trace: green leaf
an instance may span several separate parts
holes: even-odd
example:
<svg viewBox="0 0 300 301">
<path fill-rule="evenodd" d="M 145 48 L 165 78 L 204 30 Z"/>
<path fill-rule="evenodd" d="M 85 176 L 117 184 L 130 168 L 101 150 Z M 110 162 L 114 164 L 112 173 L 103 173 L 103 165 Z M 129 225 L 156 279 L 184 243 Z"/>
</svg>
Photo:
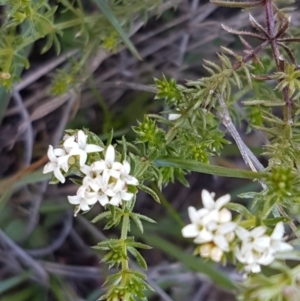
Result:
<svg viewBox="0 0 300 301">
<path fill-rule="evenodd" d="M 110 8 L 107 3 L 103 0 L 93 0 L 95 3 L 100 9 L 108 20 L 119 34 L 123 40 L 125 44 L 134 56 L 138 58 L 139 59 L 141 59 L 135 47 L 129 39 L 121 27 L 118 21 L 114 16 Z"/>
<path fill-rule="evenodd" d="M 140 184 L 139 186 L 138 184 L 138 189 L 139 189 L 145 192 L 151 196 L 157 203 L 160 203 L 160 200 L 157 194 L 150 188 L 144 185 Z"/>
<path fill-rule="evenodd" d="M 127 246 L 129 247 L 127 248 L 130 253 L 134 256 L 137 262 L 142 268 L 146 270 L 147 268 L 147 264 L 145 260 L 142 256 L 135 248 Z"/>
<path fill-rule="evenodd" d="M 271 226 L 273 227 L 277 225 L 277 223 L 282 222 L 286 223 L 290 221 L 291 220 L 287 217 L 286 217 L 280 216 L 282 217 L 278 217 L 269 219 L 265 219 L 263 220 L 263 224 L 268 225 L 266 226 Z"/>
<path fill-rule="evenodd" d="M 255 179 L 263 178 L 267 174 L 263 173 L 258 173 L 250 171 L 236 169 L 226 168 L 218 166 L 203 163 L 193 160 L 182 159 L 175 157 L 167 157 L 158 159 L 153 162 L 154 165 L 160 167 L 175 167 L 191 171 L 198 172 L 215 175 L 217 176 L 230 177 L 238 178 Z"/>
<path fill-rule="evenodd" d="M 156 221 L 144 215 L 138 214 L 140 213 L 135 213 L 135 215 L 136 215 L 141 219 L 146 221 L 150 223 L 156 223 Z"/>
<path fill-rule="evenodd" d="M 229 279 L 228 275 L 221 272 L 216 269 L 212 263 L 206 262 L 200 258 L 198 258 L 184 252 L 175 245 L 165 240 L 160 237 L 153 235 L 143 236 L 143 239 L 152 246 L 156 248 L 161 250 L 170 256 L 181 262 L 188 268 L 192 271 L 205 274 L 210 278 L 218 285 L 226 289 L 231 290 L 237 287 L 236 286 L 235 283 Z"/>
<path fill-rule="evenodd" d="M 239 213 L 243 215 L 245 218 L 249 219 L 253 218 L 253 216 L 249 210 L 244 206 L 240 204 L 236 203 L 230 203 L 226 205 L 226 209 L 227 208 L 234 211 Z"/>
<path fill-rule="evenodd" d="M 96 216 L 96 217 L 90 222 L 95 223 L 105 218 L 106 218 L 111 215 L 111 212 L 110 211 L 106 211 L 104 212 L 103 212 Z"/>
<path fill-rule="evenodd" d="M 10 289 L 11 289 L 21 283 L 25 280 L 28 279 L 31 274 L 30 270 L 29 272 L 25 272 L 21 274 L 10 278 L 6 280 L 2 280 L 0 284 L 0 294 L 1 294 Z"/>
<path fill-rule="evenodd" d="M 133 220 L 137 227 L 140 231 L 142 234 L 144 230 L 143 228 L 143 225 L 139 217 L 134 213 L 130 213 L 130 218 Z"/>
</svg>

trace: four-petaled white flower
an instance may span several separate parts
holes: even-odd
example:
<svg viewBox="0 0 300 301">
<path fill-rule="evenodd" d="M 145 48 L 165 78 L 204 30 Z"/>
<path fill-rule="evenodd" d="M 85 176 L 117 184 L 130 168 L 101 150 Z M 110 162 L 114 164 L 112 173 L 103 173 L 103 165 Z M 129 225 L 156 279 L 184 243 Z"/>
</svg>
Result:
<svg viewBox="0 0 300 301">
<path fill-rule="evenodd" d="M 61 148 L 57 148 L 55 149 L 50 144 L 48 150 L 47 154 L 50 161 L 45 166 L 43 170 L 44 175 L 45 174 L 51 172 L 53 172 L 55 177 L 62 183 L 66 182 L 65 181 L 65 178 L 61 171 L 61 168 L 65 170 L 67 165 L 67 162 L 68 158 L 67 158 L 65 150 Z M 60 159 L 64 158 L 63 159 L 63 160 Z"/>
<path fill-rule="evenodd" d="M 284 231 L 284 226 L 282 222 L 279 222 L 275 227 L 270 237 L 270 246 L 273 252 L 283 252 L 290 251 L 294 248 L 291 245 L 283 241 Z"/>
<path fill-rule="evenodd" d="M 82 166 L 86 163 L 88 153 L 100 152 L 103 151 L 103 148 L 97 145 L 93 144 L 87 144 L 87 135 L 81 130 L 79 130 L 76 135 L 71 136 L 67 138 L 66 139 L 63 144 L 63 146 L 69 156 L 70 157 L 74 156 L 78 156 L 79 158 L 79 165 Z"/>
<path fill-rule="evenodd" d="M 97 196 L 96 198 L 95 192 L 91 191 L 88 187 L 84 186 L 80 186 L 78 190 L 77 189 L 77 194 L 74 196 L 68 196 L 68 200 L 72 205 L 76 205 L 75 214 L 74 213 L 75 217 L 80 210 L 85 211 L 86 211 L 90 210 L 90 206 L 94 205 L 97 201 Z"/>
<path fill-rule="evenodd" d="M 202 201 L 204 208 L 200 209 L 201 213 L 201 214 L 205 215 L 204 222 L 204 223 L 209 222 L 212 220 L 221 223 L 227 222 L 231 221 L 232 217 L 231 213 L 227 208 L 223 208 L 223 206 L 230 202 L 230 198 L 231 199 L 229 194 L 222 196 L 215 201 L 214 200 L 214 194 L 209 193 L 207 190 L 202 190 Z"/>
</svg>

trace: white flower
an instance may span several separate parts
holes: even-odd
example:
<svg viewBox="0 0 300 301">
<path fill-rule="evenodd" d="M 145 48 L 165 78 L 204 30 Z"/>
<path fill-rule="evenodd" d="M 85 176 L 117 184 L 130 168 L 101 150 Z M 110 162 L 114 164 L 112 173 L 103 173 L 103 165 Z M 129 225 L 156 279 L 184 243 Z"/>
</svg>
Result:
<svg viewBox="0 0 300 301">
<path fill-rule="evenodd" d="M 274 229 L 273 232 L 270 237 L 271 238 L 270 245 L 270 246 L 273 252 L 283 252 L 290 251 L 294 248 L 289 244 L 287 243 L 282 241 L 284 233 L 284 226 L 282 222 L 279 222 Z"/>
<path fill-rule="evenodd" d="M 250 231 L 249 231 L 239 226 L 236 230 L 236 235 L 240 238 L 241 242 L 241 248 L 236 247 L 234 253 L 238 261 L 245 264 L 245 270 L 248 272 L 257 273 L 261 271 L 260 265 L 264 265 L 266 266 L 270 264 L 275 260 L 275 256 L 277 252 L 282 252 L 291 250 L 293 247 L 287 243 L 282 241 L 284 232 L 284 227 L 282 222 L 279 222 L 276 226 L 271 236 L 265 235 L 266 228 L 262 226 L 257 227 Z"/>
<path fill-rule="evenodd" d="M 241 249 L 241 253 L 245 255 L 248 251 L 263 252 L 268 248 L 270 247 L 270 237 L 266 235 L 264 235 L 266 231 L 266 228 L 262 226 L 259 226 L 250 231 L 249 231 L 242 227 L 238 227 L 235 232 L 242 242 Z"/>
<path fill-rule="evenodd" d="M 223 256 L 223 252 L 229 252 L 230 248 L 229 244 L 235 237 L 234 231 L 237 225 L 233 222 L 231 222 L 231 215 L 230 211 L 221 207 L 230 200 L 230 196 L 226 195 L 220 198 L 215 202 L 212 194 L 203 189 L 202 194 L 203 208 L 197 211 L 194 207 L 189 207 L 188 211 L 191 223 L 182 229 L 182 235 L 185 237 L 194 238 L 194 242 L 201 245 L 199 249 L 200 255 L 203 257 L 210 257 L 213 261 L 219 262 Z"/>
<path fill-rule="evenodd" d="M 82 210 L 82 211 L 86 211 L 90 210 L 90 206 L 94 205 L 97 201 L 96 193 L 92 191 L 91 192 L 87 186 L 80 186 L 78 190 L 77 189 L 77 194 L 74 196 L 68 196 L 68 200 L 71 204 L 76 205 L 75 213 L 75 217 L 79 211 Z"/>
<path fill-rule="evenodd" d="M 115 162 L 115 150 L 113 146 L 109 145 L 106 150 L 105 155 L 105 159 L 103 160 L 98 161 L 94 162 L 92 166 L 92 170 L 98 173 L 103 173 L 104 178 L 105 177 L 114 177 L 115 179 L 119 179 L 123 168 L 123 165 L 119 162 Z"/>
<path fill-rule="evenodd" d="M 221 224 L 218 224 L 214 222 L 211 222 L 206 228 L 204 233 L 203 229 L 197 236 L 194 240 L 194 242 L 200 244 L 209 242 L 213 242 L 219 249 L 226 252 L 230 251 L 229 246 L 229 242 L 230 242 L 234 239 L 235 235 L 234 236 L 234 231 L 237 225 L 233 222 L 229 222 Z"/>
<path fill-rule="evenodd" d="M 130 165 L 127 161 L 123 161 L 123 169 L 122 169 L 120 178 L 128 185 L 137 186 L 138 184 L 138 180 L 134 177 L 129 174 L 130 172 Z"/>
<path fill-rule="evenodd" d="M 88 153 L 99 152 L 103 150 L 103 148 L 97 145 L 91 144 L 87 144 L 87 135 L 81 130 L 79 130 L 76 135 L 71 136 L 67 137 L 63 144 L 63 146 L 69 156 L 70 157 L 75 156 L 79 156 L 79 165 L 82 166 L 84 165 L 87 159 L 87 155 Z"/>
<path fill-rule="evenodd" d="M 46 173 L 53 172 L 55 176 L 61 183 L 65 183 L 65 178 L 61 171 L 61 167 L 65 172 L 66 170 L 67 173 L 68 169 L 66 169 L 67 165 L 67 161 L 68 159 L 66 155 L 66 153 L 64 149 L 60 148 L 53 149 L 53 146 L 49 145 L 49 146 L 47 154 L 50 161 L 45 166 L 43 170 L 44 175 Z"/>
<path fill-rule="evenodd" d="M 213 194 L 210 193 L 206 190 L 202 190 L 202 201 L 204 208 L 200 209 L 202 212 L 201 214 L 205 215 L 204 222 L 205 223 L 207 223 L 211 221 L 211 220 L 222 223 L 231 221 L 232 217 L 231 212 L 227 209 L 222 207 L 229 202 L 230 202 L 230 195 L 228 194 L 222 196 L 215 201 L 214 200 Z"/>
</svg>

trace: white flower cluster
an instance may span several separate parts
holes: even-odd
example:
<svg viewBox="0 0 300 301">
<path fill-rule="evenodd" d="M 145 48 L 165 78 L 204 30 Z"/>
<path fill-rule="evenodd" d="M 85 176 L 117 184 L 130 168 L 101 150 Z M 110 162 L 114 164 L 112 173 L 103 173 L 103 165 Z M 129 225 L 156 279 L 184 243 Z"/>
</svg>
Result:
<svg viewBox="0 0 300 301">
<path fill-rule="evenodd" d="M 262 226 L 257 227 L 249 231 L 241 227 L 237 227 L 236 232 L 237 235 L 241 241 L 241 246 L 234 249 L 234 253 L 237 260 L 244 264 L 245 272 L 259 273 L 261 270 L 261 264 L 266 266 L 272 263 L 275 259 L 276 253 L 281 252 L 289 251 L 293 249 L 291 245 L 283 241 L 284 230 L 284 226 L 282 222 L 279 222 L 275 227 L 273 233 L 269 236 L 265 234 L 266 228 Z"/>
<path fill-rule="evenodd" d="M 87 137 L 81 130 L 75 135 L 66 137 L 62 147 L 54 149 L 49 145 L 48 155 L 50 162 L 44 167 L 44 173 L 53 172 L 55 176 L 60 182 L 64 183 L 65 179 L 61 171 L 61 169 L 67 172 L 70 166 L 78 162 L 80 170 L 85 176 L 75 196 L 68 196 L 68 199 L 71 204 L 76 205 L 75 216 L 80 210 L 85 211 L 89 211 L 91 206 L 98 202 L 103 206 L 109 204 L 114 206 L 118 206 L 124 201 L 130 201 L 133 197 L 134 193 L 128 191 L 128 186 L 138 186 L 138 180 L 134 177 L 130 175 L 130 165 L 127 161 L 119 162 L 115 162 L 115 150 L 113 146 L 109 145 L 106 150 L 104 160 L 95 161 L 90 166 L 85 164 L 87 159 L 87 153 L 103 151 L 103 148 L 96 145 L 86 144 Z"/>
<path fill-rule="evenodd" d="M 62 169 L 65 173 L 69 171 L 70 166 L 75 164 L 77 156 L 79 157 L 79 165 L 83 167 L 86 162 L 88 153 L 98 152 L 103 151 L 103 148 L 97 145 L 91 144 L 87 144 L 87 136 L 81 129 L 75 135 L 71 136 L 65 136 L 64 141 L 62 146 L 54 149 L 53 146 L 49 145 L 48 152 L 47 154 L 50 162 L 45 165 L 43 172 L 44 174 L 46 173 L 53 172 L 55 177 L 62 183 L 65 183 L 65 178 L 61 171 Z"/>
<path fill-rule="evenodd" d="M 188 237 L 195 238 L 194 242 L 201 245 L 199 251 L 201 256 L 209 258 L 214 261 L 219 262 L 223 256 L 223 252 L 229 252 L 230 250 L 229 243 L 235 238 L 234 231 L 237 225 L 230 220 L 232 219 L 231 212 L 227 209 L 222 207 L 231 200 L 229 195 L 225 195 L 221 197 L 214 203 L 214 195 L 203 189 L 202 194 L 203 208 L 197 211 L 194 207 L 189 207 L 188 210 L 190 219 L 192 223 L 186 226 L 182 230 L 183 237 Z"/>
<path fill-rule="evenodd" d="M 205 258 L 209 258 L 217 262 L 221 261 L 224 252 L 233 252 L 237 260 L 243 264 L 246 272 L 257 273 L 261 271 L 261 265 L 270 265 L 275 259 L 275 253 L 287 251 L 294 249 L 291 245 L 283 241 L 284 229 L 283 223 L 279 221 L 270 237 L 265 234 L 266 228 L 262 226 L 257 227 L 249 231 L 233 222 L 231 213 L 227 208 L 221 208 L 231 200 L 229 195 L 222 196 L 218 200 L 214 201 L 214 195 L 203 189 L 202 196 L 203 208 L 197 211 L 194 207 L 189 207 L 188 210 L 191 223 L 182 229 L 182 236 L 190 238 L 194 238 L 194 242 L 200 245 L 199 250 L 200 255 Z M 235 237 L 237 237 L 235 247 L 233 242 Z"/>
</svg>

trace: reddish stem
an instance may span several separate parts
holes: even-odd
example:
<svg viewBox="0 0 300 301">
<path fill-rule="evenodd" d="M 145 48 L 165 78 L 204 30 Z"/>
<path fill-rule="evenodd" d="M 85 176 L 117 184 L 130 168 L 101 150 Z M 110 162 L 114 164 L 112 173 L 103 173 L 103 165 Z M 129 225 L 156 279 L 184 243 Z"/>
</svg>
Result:
<svg viewBox="0 0 300 301">
<path fill-rule="evenodd" d="M 279 49 L 279 47 L 276 41 L 275 34 L 276 36 L 275 29 L 275 22 L 273 6 L 273 0 L 265 0 L 265 8 L 266 22 L 268 34 L 270 35 L 271 39 L 269 42 L 271 46 L 273 58 L 275 59 L 277 70 L 281 72 L 284 72 L 284 64 L 281 63 L 281 55 Z M 292 123 L 292 101 L 289 97 L 289 91 L 287 87 L 283 89 L 282 93 L 285 103 L 284 120 L 290 124 Z"/>
</svg>

